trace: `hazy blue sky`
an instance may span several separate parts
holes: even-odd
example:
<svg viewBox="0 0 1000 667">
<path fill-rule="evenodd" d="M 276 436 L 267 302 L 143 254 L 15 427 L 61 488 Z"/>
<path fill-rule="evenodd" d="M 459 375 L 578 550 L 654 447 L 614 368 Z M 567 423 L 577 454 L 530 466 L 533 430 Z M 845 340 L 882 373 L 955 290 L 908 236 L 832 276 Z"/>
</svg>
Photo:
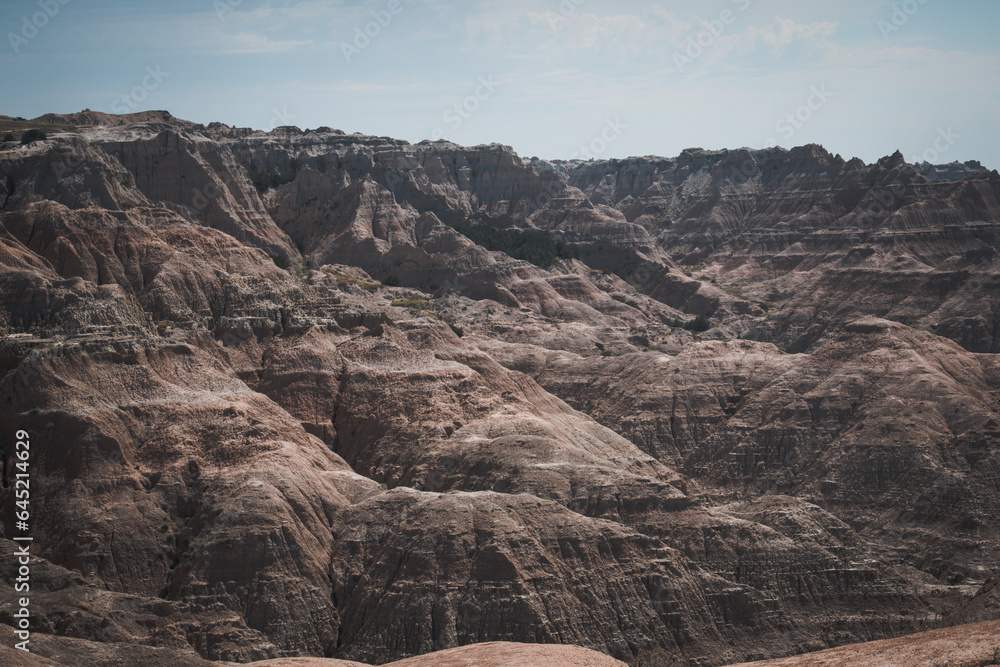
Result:
<svg viewBox="0 0 1000 667">
<path fill-rule="evenodd" d="M 31 117 L 50 111 L 164 109 L 186 119 L 268 129 L 276 125 L 327 126 L 414 141 L 442 137 L 464 144 L 496 142 L 512 145 L 521 155 L 554 158 L 578 156 L 676 155 L 681 149 L 821 143 L 833 152 L 872 161 L 899 148 L 910 162 L 925 156 L 939 162 L 974 159 L 1000 169 L 1000 4 L 995 0 L 711 0 L 707 1 L 593 0 L 181 0 L 150 2 L 118 0 L 1 0 L 0 113 Z"/>
</svg>

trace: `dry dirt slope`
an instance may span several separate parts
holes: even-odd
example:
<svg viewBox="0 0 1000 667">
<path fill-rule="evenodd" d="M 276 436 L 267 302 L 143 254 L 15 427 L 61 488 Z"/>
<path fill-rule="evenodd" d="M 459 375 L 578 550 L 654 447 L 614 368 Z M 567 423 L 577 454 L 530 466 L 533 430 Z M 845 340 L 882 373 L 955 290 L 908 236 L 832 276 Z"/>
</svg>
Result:
<svg viewBox="0 0 1000 667">
<path fill-rule="evenodd" d="M 988 622 L 942 629 L 905 637 L 840 647 L 819 652 L 779 659 L 750 663 L 744 663 L 732 667 L 850 667 L 864 665 L 870 667 L 910 667 L 921 665 L 940 667 L 977 667 L 1000 664 L 1000 622 Z"/>
<path fill-rule="evenodd" d="M 6 626 L 0 626 L 0 663 L 7 667 L 43 667 L 78 664 L 165 666 L 180 667 L 228 667 L 240 663 L 210 662 L 193 657 L 185 658 L 162 651 L 158 652 L 124 645 L 103 649 L 83 640 L 65 639 L 43 636 L 34 638 L 35 651 L 41 650 L 41 655 L 19 651 L 11 648 L 15 640 L 12 632 Z M 539 645 L 505 642 L 490 642 L 446 650 L 386 664 L 382 667 L 627 667 L 624 663 L 597 652 L 573 646 Z M 271 660 L 249 663 L 249 667 L 370 667 L 365 663 L 332 659 L 310 658 L 281 658 Z M 94 655 L 95 648 L 101 653 Z"/>
</svg>

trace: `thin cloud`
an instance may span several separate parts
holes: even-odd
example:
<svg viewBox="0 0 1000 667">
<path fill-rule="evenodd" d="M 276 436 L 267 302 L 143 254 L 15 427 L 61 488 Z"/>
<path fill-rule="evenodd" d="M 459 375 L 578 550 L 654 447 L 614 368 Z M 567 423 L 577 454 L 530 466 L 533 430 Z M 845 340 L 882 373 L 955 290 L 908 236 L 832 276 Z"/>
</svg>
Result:
<svg viewBox="0 0 1000 667">
<path fill-rule="evenodd" d="M 200 50 L 200 53 L 221 55 L 226 54 L 240 54 L 281 53 L 290 51 L 315 43 L 307 40 L 273 40 L 263 34 L 248 32 L 241 32 L 234 34 L 225 34 L 220 36 L 216 44 L 209 48 Z"/>
</svg>

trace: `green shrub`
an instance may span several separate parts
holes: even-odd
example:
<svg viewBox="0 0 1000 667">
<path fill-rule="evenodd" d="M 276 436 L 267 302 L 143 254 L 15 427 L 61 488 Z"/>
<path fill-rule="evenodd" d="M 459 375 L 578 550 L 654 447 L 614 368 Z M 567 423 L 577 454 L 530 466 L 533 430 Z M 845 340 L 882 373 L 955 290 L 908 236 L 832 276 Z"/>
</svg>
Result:
<svg viewBox="0 0 1000 667">
<path fill-rule="evenodd" d="M 491 251 L 501 251 L 516 259 L 524 260 L 541 267 L 549 266 L 559 259 L 580 259 L 580 248 L 574 244 L 569 244 L 553 239 L 547 234 L 534 230 L 500 229 L 487 225 L 452 224 L 452 227 L 475 243 Z"/>
<path fill-rule="evenodd" d="M 46 133 L 39 129 L 30 129 L 23 133 L 21 139 L 21 144 L 24 145 L 32 143 L 36 141 L 43 141 L 47 139 Z"/>
<path fill-rule="evenodd" d="M 670 323 L 670 326 L 677 328 L 683 328 L 690 331 L 697 332 L 703 332 L 708 330 L 712 327 L 712 323 L 706 314 L 702 314 L 691 320 L 685 322 L 675 317 Z"/>
<path fill-rule="evenodd" d="M 11 142 L 16 140 L 16 138 L 12 133 L 8 132 L 3 137 L 2 141 L 5 142 Z"/>
<path fill-rule="evenodd" d="M 706 314 L 700 314 L 694 319 L 684 324 L 685 329 L 695 332 L 703 332 L 712 328 L 712 323 Z"/>
<path fill-rule="evenodd" d="M 381 281 L 382 285 L 390 287 L 397 287 L 401 285 L 401 282 L 399 278 L 396 274 L 390 274 Z"/>
<path fill-rule="evenodd" d="M 281 269 L 286 270 L 291 266 L 290 261 L 287 256 L 281 255 L 274 255 L 270 255 L 272 260 L 277 267 Z"/>
<path fill-rule="evenodd" d="M 320 271 L 337 279 L 339 285 L 352 285 L 357 286 L 371 293 L 377 292 L 381 286 L 379 283 L 372 282 L 365 280 L 361 280 L 333 270 L 324 268 Z"/>
</svg>

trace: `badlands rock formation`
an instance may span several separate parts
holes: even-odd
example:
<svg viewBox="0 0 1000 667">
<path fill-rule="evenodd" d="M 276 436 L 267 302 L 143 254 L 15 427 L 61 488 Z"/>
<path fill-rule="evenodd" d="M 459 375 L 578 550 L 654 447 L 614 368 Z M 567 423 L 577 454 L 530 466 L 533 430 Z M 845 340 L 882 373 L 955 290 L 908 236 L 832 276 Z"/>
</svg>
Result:
<svg viewBox="0 0 1000 667">
<path fill-rule="evenodd" d="M 1000 663 L 1000 622 L 992 622 L 942 629 L 907 637 L 842 647 L 811 654 L 733 666 L 738 667 L 844 667 L 856 665 L 869 665 L 873 667 L 909 667 L 913 665 L 948 665 L 952 667 L 981 667 Z"/>
<path fill-rule="evenodd" d="M 523 160 L 504 146 L 465 147 L 293 128 L 264 132 L 181 121 L 161 111 L 118 117 L 90 112 L 39 118 L 76 129 L 0 153 L 0 401 L 3 532 L 0 541 L 0 633 L 13 645 L 15 430 L 31 433 L 33 656 L 22 664 L 214 664 L 311 658 L 369 664 L 543 664 L 716 665 L 778 657 L 999 617 L 996 578 L 1000 571 L 1000 301 L 1000 176 L 977 165 L 911 166 L 896 154 L 869 166 L 810 146 L 787 150 L 686 151 L 678 157 L 576 163 Z M 576 249 L 537 264 L 538 247 Z M 510 255 L 488 246 L 503 235 Z"/>
</svg>

